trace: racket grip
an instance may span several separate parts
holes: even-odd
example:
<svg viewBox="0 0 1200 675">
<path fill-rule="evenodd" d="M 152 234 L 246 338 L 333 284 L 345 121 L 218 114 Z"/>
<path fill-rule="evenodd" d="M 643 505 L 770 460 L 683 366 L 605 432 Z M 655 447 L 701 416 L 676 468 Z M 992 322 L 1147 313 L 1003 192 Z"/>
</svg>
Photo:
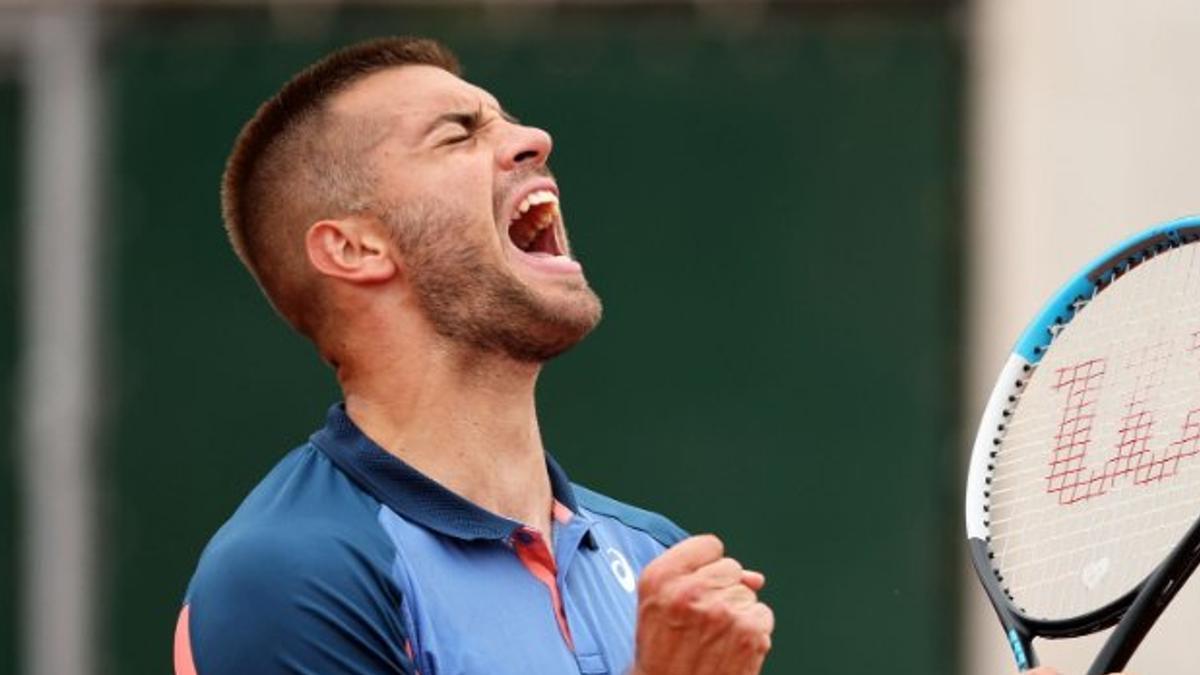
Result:
<svg viewBox="0 0 1200 675">
<path fill-rule="evenodd" d="M 1032 645 L 1032 635 L 1008 608 L 999 587 L 986 576 L 991 570 L 986 546 L 983 540 L 972 537 L 969 541 L 969 547 L 974 567 L 981 580 L 982 585 L 1003 628 L 1019 672 L 1024 672 L 1039 665 L 1037 657 Z"/>
<path fill-rule="evenodd" d="M 1022 635 L 1018 628 L 1012 626 L 1008 626 L 1006 632 L 1007 637 L 1016 662 L 1018 671 L 1025 672 L 1038 665 L 1036 655 L 1033 650 L 1031 640 L 1027 635 Z"/>
</svg>

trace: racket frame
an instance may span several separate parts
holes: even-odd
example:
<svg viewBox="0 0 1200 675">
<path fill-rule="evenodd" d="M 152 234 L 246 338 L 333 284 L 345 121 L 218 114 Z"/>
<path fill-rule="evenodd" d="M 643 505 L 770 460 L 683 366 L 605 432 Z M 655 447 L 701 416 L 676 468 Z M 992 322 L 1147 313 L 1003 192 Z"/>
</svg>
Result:
<svg viewBox="0 0 1200 675">
<path fill-rule="evenodd" d="M 1086 303 L 1124 273 L 1162 252 L 1200 239 L 1200 216 L 1188 216 L 1142 232 L 1107 250 L 1059 290 L 1024 331 L 1005 364 L 986 405 L 974 443 L 968 470 L 966 498 L 966 529 L 972 565 L 1004 629 L 1020 672 L 1039 665 L 1032 643 L 1035 637 L 1054 639 L 1075 637 L 1093 633 L 1121 622 L 1089 670 L 1089 675 L 1123 667 L 1159 614 L 1200 561 L 1200 518 L 1162 564 L 1137 586 L 1106 605 L 1077 617 L 1051 620 L 1028 616 L 1012 602 L 1003 585 L 1003 579 L 991 562 L 988 511 L 990 476 L 1005 424 L 1016 401 L 1050 344 Z M 1121 619 L 1132 608 L 1126 621 Z"/>
</svg>

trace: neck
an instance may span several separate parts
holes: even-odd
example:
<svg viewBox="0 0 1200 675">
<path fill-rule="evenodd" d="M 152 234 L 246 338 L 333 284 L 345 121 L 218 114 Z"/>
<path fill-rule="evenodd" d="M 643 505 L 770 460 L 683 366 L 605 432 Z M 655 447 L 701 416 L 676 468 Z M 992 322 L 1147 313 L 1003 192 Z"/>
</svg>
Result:
<svg viewBox="0 0 1200 675">
<path fill-rule="evenodd" d="M 443 339 L 431 339 L 428 349 L 405 349 L 373 351 L 370 359 L 339 361 L 338 375 L 345 397 L 347 414 L 375 443 L 449 489 L 487 510 L 545 532 L 549 532 L 552 495 L 535 409 L 534 394 L 539 364 L 519 363 L 499 354 L 485 354 L 446 343 Z M 390 352 L 395 358 L 380 359 Z"/>
</svg>

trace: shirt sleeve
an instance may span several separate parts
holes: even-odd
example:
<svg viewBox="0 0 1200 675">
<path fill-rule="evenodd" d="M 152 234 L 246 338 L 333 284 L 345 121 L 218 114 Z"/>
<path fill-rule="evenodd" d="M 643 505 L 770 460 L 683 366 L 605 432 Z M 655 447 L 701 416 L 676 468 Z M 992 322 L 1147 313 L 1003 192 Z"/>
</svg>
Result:
<svg viewBox="0 0 1200 675">
<path fill-rule="evenodd" d="M 402 598 L 381 555 L 333 532 L 323 537 L 295 530 L 244 532 L 206 550 L 193 579 L 176 628 L 175 651 L 175 675 L 313 675 L 335 673 L 358 675 L 417 675 L 401 611 Z"/>
</svg>

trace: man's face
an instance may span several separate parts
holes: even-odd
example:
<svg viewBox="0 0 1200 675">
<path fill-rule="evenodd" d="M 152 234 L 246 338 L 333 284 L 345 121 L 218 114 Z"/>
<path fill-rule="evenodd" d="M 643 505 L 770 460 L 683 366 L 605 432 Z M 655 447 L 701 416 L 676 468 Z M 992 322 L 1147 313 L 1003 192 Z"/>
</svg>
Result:
<svg viewBox="0 0 1200 675">
<path fill-rule="evenodd" d="M 558 204 L 558 189 L 546 166 L 552 140 L 544 131 L 521 125 L 506 114 L 490 94 L 441 69 L 429 66 L 406 66 L 368 76 L 335 98 L 332 107 L 347 122 L 379 130 L 366 159 L 375 178 L 374 204 L 379 215 L 392 229 L 403 268 L 428 319 L 440 334 L 485 350 L 503 352 L 522 361 L 542 361 L 561 353 L 584 337 L 600 319 L 600 302 L 586 282 L 580 265 L 572 258 Z"/>
</svg>

